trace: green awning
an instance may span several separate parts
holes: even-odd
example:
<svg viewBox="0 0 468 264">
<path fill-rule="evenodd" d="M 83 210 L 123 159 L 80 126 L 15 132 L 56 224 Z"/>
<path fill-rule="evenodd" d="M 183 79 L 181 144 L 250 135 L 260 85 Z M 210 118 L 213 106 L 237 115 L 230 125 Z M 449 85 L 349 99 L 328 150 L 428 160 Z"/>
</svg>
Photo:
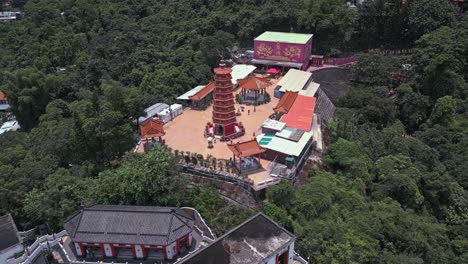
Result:
<svg viewBox="0 0 468 264">
<path fill-rule="evenodd" d="M 289 162 L 294 162 L 294 157 L 286 157 L 285 160 Z"/>
</svg>

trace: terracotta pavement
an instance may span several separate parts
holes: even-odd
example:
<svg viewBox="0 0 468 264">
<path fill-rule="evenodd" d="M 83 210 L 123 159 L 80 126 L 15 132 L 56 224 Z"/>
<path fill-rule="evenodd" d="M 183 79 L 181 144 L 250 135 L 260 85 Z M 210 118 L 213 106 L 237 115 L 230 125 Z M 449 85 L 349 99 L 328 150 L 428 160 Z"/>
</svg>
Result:
<svg viewBox="0 0 468 264">
<path fill-rule="evenodd" d="M 217 140 L 212 149 L 209 149 L 207 140 L 204 136 L 204 130 L 207 122 L 212 122 L 212 105 L 203 111 L 199 111 L 186 108 L 182 115 L 178 116 L 174 120 L 167 123 L 164 127 L 166 134 L 163 138 L 168 146 L 175 150 L 192 152 L 204 155 L 205 157 L 209 154 L 217 158 L 226 159 L 232 158 L 232 153 L 227 147 L 226 143 Z M 244 125 L 246 132 L 244 136 L 233 141 L 234 142 L 249 140 L 251 139 L 261 131 L 261 126 L 266 119 L 273 113 L 273 107 L 277 105 L 278 99 L 273 96 L 273 91 L 278 80 L 273 79 L 274 84 L 268 87 L 266 91 L 270 94 L 271 100 L 269 103 L 255 107 L 255 113 L 253 106 L 244 106 L 244 112 L 239 116 L 237 116 L 237 121 Z M 242 105 L 235 104 L 236 112 Z M 247 113 L 250 109 L 250 114 Z M 239 91 L 234 92 L 238 93 Z"/>
</svg>

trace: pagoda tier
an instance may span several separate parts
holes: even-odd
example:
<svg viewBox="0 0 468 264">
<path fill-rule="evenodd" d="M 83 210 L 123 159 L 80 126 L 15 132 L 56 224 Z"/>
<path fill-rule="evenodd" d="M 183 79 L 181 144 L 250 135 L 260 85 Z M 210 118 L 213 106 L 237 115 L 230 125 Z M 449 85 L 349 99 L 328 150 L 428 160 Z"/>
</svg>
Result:
<svg viewBox="0 0 468 264">
<path fill-rule="evenodd" d="M 235 108 L 235 102 L 233 94 L 233 87 L 231 73 L 231 69 L 225 66 L 224 62 L 221 62 L 220 67 L 214 69 L 215 77 L 214 75 L 215 87 L 213 95 L 213 134 L 220 136 L 223 139 L 236 137 L 240 134 L 242 129 L 237 122 Z"/>
</svg>

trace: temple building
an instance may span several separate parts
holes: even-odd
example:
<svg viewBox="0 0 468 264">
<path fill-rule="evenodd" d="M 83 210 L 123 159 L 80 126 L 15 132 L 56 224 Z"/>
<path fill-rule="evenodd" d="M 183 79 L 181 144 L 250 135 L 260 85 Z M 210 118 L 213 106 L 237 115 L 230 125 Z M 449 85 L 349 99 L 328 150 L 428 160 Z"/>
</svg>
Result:
<svg viewBox="0 0 468 264">
<path fill-rule="evenodd" d="M 177 98 L 182 104 L 184 106 L 190 107 L 196 110 L 204 110 L 211 104 L 213 97 L 213 93 L 215 85 L 214 80 L 206 85 L 200 85 L 181 95 Z"/>
<path fill-rule="evenodd" d="M 213 123 L 208 126 L 209 133 L 219 137 L 223 141 L 224 141 L 236 138 L 243 134 L 243 129 L 239 123 L 237 123 L 234 98 L 233 93 L 233 87 L 231 73 L 231 69 L 225 66 L 224 61 L 221 61 L 220 67 L 214 69 L 215 74 L 214 78 L 215 80 L 213 112 Z"/>
<path fill-rule="evenodd" d="M 294 252 L 294 248 L 296 237 L 291 233 L 263 214 L 259 213 L 225 234 L 209 245 L 179 261 L 180 264 L 282 264 L 307 264 L 307 262 Z"/>
<path fill-rule="evenodd" d="M 23 252 L 24 248 L 22 244 L 22 240 L 21 239 L 14 221 L 11 215 L 7 214 L 8 215 L 0 216 L 0 263 L 7 263 L 8 259 L 12 258 L 19 253 Z"/>
<path fill-rule="evenodd" d="M 233 164 L 238 171 L 240 175 L 244 175 L 252 173 L 262 169 L 260 162 L 260 155 L 266 151 L 266 149 L 262 148 L 255 139 L 250 140 L 242 142 L 228 144 L 228 147 L 233 154 L 233 158 L 232 160 Z"/>
<path fill-rule="evenodd" d="M 67 219 L 64 226 L 74 245 L 74 250 L 80 259 L 102 259 L 106 258 L 171 260 L 188 251 L 192 245 L 192 234 L 194 230 L 194 220 L 180 208 L 109 205 L 95 205 L 88 207 L 83 207 Z"/>
<path fill-rule="evenodd" d="M 267 31 L 254 39 L 254 59 L 250 62 L 255 65 L 260 65 L 264 67 L 279 67 L 283 69 L 288 69 L 293 68 L 305 70 L 309 64 L 311 55 L 313 34 L 288 33 L 280 32 L 273 32 Z"/>
</svg>

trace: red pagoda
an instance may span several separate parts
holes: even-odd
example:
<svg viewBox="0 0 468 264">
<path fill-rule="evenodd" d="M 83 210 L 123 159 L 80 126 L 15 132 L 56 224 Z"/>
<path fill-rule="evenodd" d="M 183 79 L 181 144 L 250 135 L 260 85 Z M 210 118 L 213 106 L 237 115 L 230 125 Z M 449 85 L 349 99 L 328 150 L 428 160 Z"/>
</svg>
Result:
<svg viewBox="0 0 468 264">
<path fill-rule="evenodd" d="M 242 127 L 238 124 L 236 119 L 235 104 L 233 93 L 233 87 L 231 73 L 231 69 L 225 66 L 224 61 L 221 61 L 219 68 L 214 69 L 215 74 L 214 78 L 215 82 L 215 86 L 213 98 L 214 102 L 213 107 L 213 124 L 210 129 L 215 136 L 220 136 L 223 141 L 238 137 L 242 135 Z"/>
</svg>

